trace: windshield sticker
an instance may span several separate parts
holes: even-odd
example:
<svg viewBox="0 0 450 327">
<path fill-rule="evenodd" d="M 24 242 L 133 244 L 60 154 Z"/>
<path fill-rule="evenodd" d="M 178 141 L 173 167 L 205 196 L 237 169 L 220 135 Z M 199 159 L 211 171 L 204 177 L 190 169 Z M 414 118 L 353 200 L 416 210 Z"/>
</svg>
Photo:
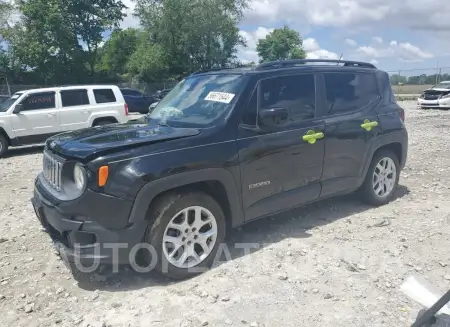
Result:
<svg viewBox="0 0 450 327">
<path fill-rule="evenodd" d="M 20 93 L 19 95 L 14 95 L 10 98 L 15 99 L 16 99 L 20 97 Z"/>
<path fill-rule="evenodd" d="M 213 101 L 225 103 L 229 104 L 232 100 L 234 98 L 235 94 L 220 92 L 210 92 L 205 98 L 205 100 L 209 101 Z"/>
</svg>

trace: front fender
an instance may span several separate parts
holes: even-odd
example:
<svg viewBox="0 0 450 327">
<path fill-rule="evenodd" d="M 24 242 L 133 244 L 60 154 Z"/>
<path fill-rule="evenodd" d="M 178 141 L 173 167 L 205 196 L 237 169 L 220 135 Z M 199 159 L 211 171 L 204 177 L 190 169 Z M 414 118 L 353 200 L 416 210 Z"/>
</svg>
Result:
<svg viewBox="0 0 450 327">
<path fill-rule="evenodd" d="M 173 175 L 150 182 L 141 188 L 135 199 L 130 216 L 129 222 L 133 224 L 145 219 L 149 205 L 154 200 L 156 196 L 166 191 L 191 184 L 208 181 L 219 181 L 224 187 L 228 197 L 231 214 L 231 225 L 234 227 L 244 223 L 244 216 L 242 208 L 241 195 L 240 188 L 237 186 L 232 174 L 227 170 L 223 168 L 207 168 Z"/>
</svg>

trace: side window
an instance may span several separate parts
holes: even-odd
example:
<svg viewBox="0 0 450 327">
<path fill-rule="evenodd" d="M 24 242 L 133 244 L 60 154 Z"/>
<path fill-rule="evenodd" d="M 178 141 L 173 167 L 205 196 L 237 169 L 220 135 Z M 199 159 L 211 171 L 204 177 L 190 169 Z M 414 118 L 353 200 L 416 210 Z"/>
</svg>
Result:
<svg viewBox="0 0 450 327">
<path fill-rule="evenodd" d="M 70 90 L 62 91 L 60 92 L 62 101 L 62 106 L 65 107 L 79 106 L 83 105 L 87 105 L 89 104 L 89 100 L 87 90 L 84 89 L 80 90 L 82 89 L 78 90 Z"/>
<path fill-rule="evenodd" d="M 112 103 L 116 102 L 116 99 L 112 89 L 94 89 L 93 92 L 95 97 L 96 103 Z"/>
<path fill-rule="evenodd" d="M 303 74 L 301 75 L 292 75 L 273 78 L 262 81 L 261 86 L 261 90 L 260 109 L 281 108 L 287 109 L 289 113 L 289 120 L 292 122 L 296 122 L 308 119 L 313 118 L 315 114 L 315 79 L 313 74 Z"/>
<path fill-rule="evenodd" d="M 242 118 L 242 123 L 248 125 L 256 126 L 257 120 L 257 88 L 256 88 L 253 93 L 251 98 L 245 110 L 245 112 Z"/>
<path fill-rule="evenodd" d="M 353 111 L 364 107 L 380 97 L 375 77 L 372 73 L 327 73 L 324 74 L 327 96 L 328 114 L 330 115 Z"/>
<path fill-rule="evenodd" d="M 37 93 L 31 94 L 24 99 L 21 103 L 23 104 L 24 108 L 25 111 L 34 110 L 47 109 L 51 109 L 55 108 L 55 92 L 44 92 L 42 93 Z"/>
</svg>

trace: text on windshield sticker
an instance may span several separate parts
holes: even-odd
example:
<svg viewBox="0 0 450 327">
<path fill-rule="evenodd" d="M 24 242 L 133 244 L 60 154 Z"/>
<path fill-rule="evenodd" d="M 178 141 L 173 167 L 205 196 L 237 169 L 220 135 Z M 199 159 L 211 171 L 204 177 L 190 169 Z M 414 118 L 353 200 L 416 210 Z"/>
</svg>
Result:
<svg viewBox="0 0 450 327">
<path fill-rule="evenodd" d="M 205 98 L 205 100 L 209 101 L 213 101 L 225 103 L 229 104 L 232 100 L 234 98 L 235 94 L 220 92 L 210 92 Z"/>
</svg>

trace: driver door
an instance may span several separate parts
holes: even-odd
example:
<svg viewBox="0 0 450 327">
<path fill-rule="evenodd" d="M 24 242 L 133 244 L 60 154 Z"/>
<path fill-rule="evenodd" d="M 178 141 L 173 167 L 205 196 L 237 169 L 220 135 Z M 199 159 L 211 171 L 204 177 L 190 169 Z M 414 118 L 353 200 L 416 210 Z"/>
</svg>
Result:
<svg viewBox="0 0 450 327">
<path fill-rule="evenodd" d="M 324 132 L 325 126 L 323 119 L 317 117 L 315 109 L 318 98 L 316 90 L 316 76 L 312 74 L 300 74 L 294 75 L 280 76 L 260 81 L 251 98 L 239 129 L 237 142 L 238 146 L 243 196 L 243 206 L 248 220 L 271 214 L 318 199 L 321 191 L 320 179 L 321 179 L 325 147 L 324 139 L 319 139 L 313 144 L 303 140 L 303 136 L 311 130 L 317 133 Z M 281 107 L 287 109 L 289 113 L 287 124 L 269 131 L 258 125 L 257 116 L 261 110 Z"/>
<path fill-rule="evenodd" d="M 29 94 L 19 103 L 23 104 L 23 110 L 18 113 L 12 113 L 11 116 L 13 131 L 19 143 L 23 145 L 37 143 L 43 143 L 49 137 L 60 132 L 59 110 L 56 92 L 52 91 L 53 92 L 42 92 Z"/>
</svg>

